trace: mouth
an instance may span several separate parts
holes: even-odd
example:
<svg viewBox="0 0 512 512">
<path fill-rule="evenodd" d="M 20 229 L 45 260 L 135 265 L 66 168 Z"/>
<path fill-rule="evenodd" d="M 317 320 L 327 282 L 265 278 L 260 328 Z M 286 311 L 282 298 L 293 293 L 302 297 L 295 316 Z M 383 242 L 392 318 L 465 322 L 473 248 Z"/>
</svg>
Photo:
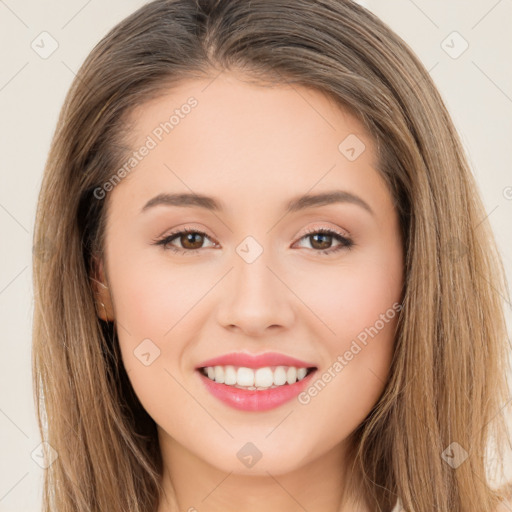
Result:
<svg viewBox="0 0 512 512">
<path fill-rule="evenodd" d="M 261 391 L 278 388 L 284 386 L 291 386 L 301 381 L 307 377 L 317 369 L 316 367 L 307 367 L 286 366 L 282 365 L 276 366 L 269 366 L 257 368 L 230 365 L 203 366 L 196 370 L 212 382 L 239 389 L 253 391 Z"/>
<path fill-rule="evenodd" d="M 289 403 L 309 386 L 317 371 L 317 367 L 272 366 L 256 368 L 238 367 L 231 365 L 217 365 L 196 368 L 196 373 L 199 377 L 205 390 L 223 404 L 240 411 L 251 412 L 261 412 L 271 410 Z"/>
</svg>

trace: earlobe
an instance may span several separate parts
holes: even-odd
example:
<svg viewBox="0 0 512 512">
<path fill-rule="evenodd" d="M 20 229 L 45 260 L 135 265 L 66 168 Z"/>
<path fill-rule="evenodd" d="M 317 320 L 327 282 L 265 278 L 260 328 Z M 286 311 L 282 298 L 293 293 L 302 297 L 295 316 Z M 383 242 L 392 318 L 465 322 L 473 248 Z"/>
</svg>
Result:
<svg viewBox="0 0 512 512">
<path fill-rule="evenodd" d="M 110 291 L 107 282 L 103 268 L 103 262 L 95 258 L 93 263 L 94 271 L 94 276 L 90 277 L 93 287 L 96 309 L 98 317 L 107 322 L 114 320 L 113 308 Z"/>
</svg>

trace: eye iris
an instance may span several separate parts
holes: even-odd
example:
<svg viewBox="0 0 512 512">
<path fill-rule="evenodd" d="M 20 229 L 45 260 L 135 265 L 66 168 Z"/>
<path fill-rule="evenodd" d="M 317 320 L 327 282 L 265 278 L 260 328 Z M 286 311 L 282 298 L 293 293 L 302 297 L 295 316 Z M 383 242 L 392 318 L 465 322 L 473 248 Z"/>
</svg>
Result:
<svg viewBox="0 0 512 512">
<path fill-rule="evenodd" d="M 202 234 L 190 232 L 192 233 L 187 233 L 183 235 L 181 235 L 180 240 L 181 243 L 183 247 L 191 249 L 196 249 L 201 248 L 201 247 L 203 243 L 203 238 Z M 192 242 L 192 246 L 188 245 L 190 243 L 188 242 Z M 182 243 L 185 239 L 186 243 Z M 196 242 L 194 245 L 194 238 Z"/>
<path fill-rule="evenodd" d="M 313 241 L 312 246 L 318 249 L 328 249 L 330 245 L 332 242 L 332 235 L 327 234 L 323 233 L 319 233 L 311 235 L 310 236 Z M 316 242 L 317 244 L 317 237 L 324 238 L 324 243 L 320 242 L 320 246 L 319 247 L 315 247 Z M 327 238 L 327 241 L 325 241 L 325 238 Z"/>
</svg>

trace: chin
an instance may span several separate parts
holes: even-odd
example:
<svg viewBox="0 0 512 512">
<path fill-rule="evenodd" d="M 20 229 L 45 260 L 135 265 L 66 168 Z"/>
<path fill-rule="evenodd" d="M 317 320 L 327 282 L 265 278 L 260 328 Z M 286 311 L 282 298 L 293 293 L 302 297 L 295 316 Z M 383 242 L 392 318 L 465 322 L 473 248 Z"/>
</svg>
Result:
<svg viewBox="0 0 512 512">
<path fill-rule="evenodd" d="M 210 453 L 211 457 L 207 462 L 222 471 L 242 475 L 246 475 L 268 477 L 268 473 L 275 475 L 290 473 L 296 470 L 306 463 L 303 444 L 299 442 L 299 446 L 288 446 L 284 450 L 281 443 L 275 444 L 267 441 L 266 443 L 255 441 L 234 442 L 235 446 L 231 449 L 223 450 L 219 453 Z"/>
</svg>

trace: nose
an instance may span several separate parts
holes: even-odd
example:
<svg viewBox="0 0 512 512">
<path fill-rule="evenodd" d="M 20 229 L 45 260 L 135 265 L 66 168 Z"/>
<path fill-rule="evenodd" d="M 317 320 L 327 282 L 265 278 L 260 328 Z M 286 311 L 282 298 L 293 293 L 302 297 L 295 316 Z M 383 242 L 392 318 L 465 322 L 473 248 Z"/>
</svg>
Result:
<svg viewBox="0 0 512 512">
<path fill-rule="evenodd" d="M 284 329 L 292 327 L 295 317 L 293 294 L 286 284 L 285 275 L 280 275 L 280 271 L 269 266 L 267 260 L 265 251 L 257 260 L 249 264 L 237 255 L 234 261 L 234 267 L 224 281 L 218 312 L 218 323 L 227 329 L 238 330 L 247 336 L 256 337 L 264 335 L 271 327 L 274 331 L 279 328 Z"/>
</svg>

